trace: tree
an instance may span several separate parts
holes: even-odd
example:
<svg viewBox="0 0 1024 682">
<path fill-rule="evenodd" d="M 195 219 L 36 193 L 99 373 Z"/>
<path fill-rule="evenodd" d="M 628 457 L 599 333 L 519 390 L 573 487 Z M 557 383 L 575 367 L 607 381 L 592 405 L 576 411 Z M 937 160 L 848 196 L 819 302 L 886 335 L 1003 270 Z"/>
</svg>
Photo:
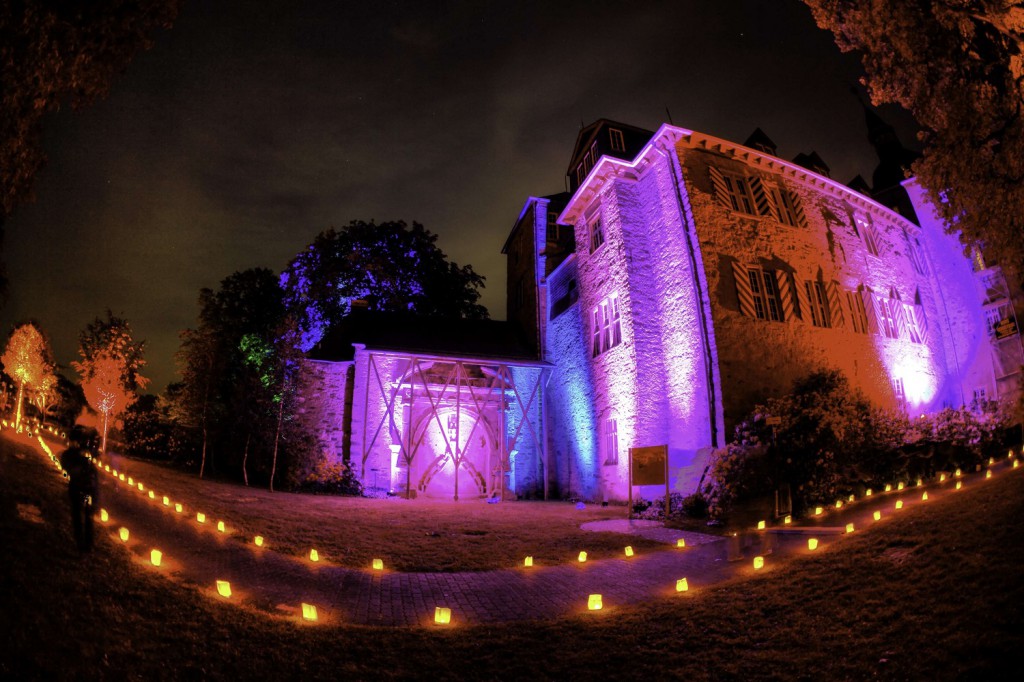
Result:
<svg viewBox="0 0 1024 682">
<path fill-rule="evenodd" d="M 18 386 L 15 426 L 20 432 L 25 388 L 39 387 L 53 375 L 52 353 L 46 340 L 33 323 L 29 322 L 19 326 L 12 331 L 5 352 L 0 359 L 6 372 Z"/>
<path fill-rule="evenodd" d="M 58 390 L 58 379 L 51 365 L 49 371 L 44 374 L 32 391 L 32 403 L 38 411 L 44 425 L 47 417 L 54 414 L 60 401 L 60 394 Z"/>
<path fill-rule="evenodd" d="M 137 398 L 137 391 L 144 389 L 150 382 L 140 373 L 145 364 L 143 357 L 144 342 L 134 342 L 131 328 L 126 320 L 116 317 L 108 310 L 107 319 L 95 318 L 80 335 L 79 353 L 82 359 L 71 364 L 81 376 L 81 383 L 86 399 L 91 407 L 103 416 L 103 431 L 101 451 L 105 454 L 110 421 L 122 413 Z"/>
<path fill-rule="evenodd" d="M 437 236 L 415 221 L 410 228 L 404 221 L 380 223 L 353 221 L 339 231 L 332 229 L 320 233 L 312 243 L 292 260 L 281 277 L 286 304 L 299 323 L 299 345 L 303 352 L 313 347 L 333 321 L 347 314 L 353 300 L 364 299 L 370 310 L 411 313 L 417 315 L 442 317 L 487 318 L 487 310 L 478 302 L 485 279 L 468 266 L 460 266 L 450 261 L 437 245 Z"/>
<path fill-rule="evenodd" d="M 209 463 L 213 465 L 212 448 L 214 444 L 224 449 L 232 448 L 236 429 L 230 429 L 229 416 L 243 420 L 248 410 L 246 393 L 240 390 L 246 372 L 243 354 L 238 350 L 241 339 L 249 333 L 267 339 L 273 338 L 273 331 L 281 325 L 284 313 L 281 288 L 274 273 L 266 268 L 254 268 L 233 274 L 222 281 L 218 291 L 202 289 L 199 298 L 200 313 L 196 328 L 183 331 L 178 359 L 182 382 L 174 400 L 173 413 L 176 424 L 201 433 L 200 478 L 204 473 L 210 452 Z"/>
<path fill-rule="evenodd" d="M 841 51 L 860 51 L 866 74 L 863 80 L 875 104 L 896 103 L 910 111 L 922 127 L 923 156 L 912 169 L 949 226 L 959 230 L 968 246 L 976 244 L 1020 281 L 1024 273 L 1024 141 L 1024 52 L 1024 6 L 1012 0 L 806 0 L 819 27 L 832 31 Z"/>
</svg>

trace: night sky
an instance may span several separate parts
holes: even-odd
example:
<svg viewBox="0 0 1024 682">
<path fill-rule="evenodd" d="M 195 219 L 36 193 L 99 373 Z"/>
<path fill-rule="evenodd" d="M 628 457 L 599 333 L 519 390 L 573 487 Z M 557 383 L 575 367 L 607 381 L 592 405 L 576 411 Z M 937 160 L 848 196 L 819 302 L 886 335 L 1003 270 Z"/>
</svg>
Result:
<svg viewBox="0 0 1024 682">
<path fill-rule="evenodd" d="M 499 251 L 527 196 L 560 192 L 579 125 L 604 117 L 656 130 L 670 112 L 674 124 L 740 142 L 758 125 L 776 142 L 784 159 L 816 149 L 843 183 L 859 172 L 869 178 L 877 159 L 867 141 L 862 110 L 848 90 L 862 72 L 856 55 L 842 55 L 799 0 L 626 2 L 369 2 L 248 0 L 188 1 L 172 30 L 157 33 L 155 49 L 142 54 L 116 82 L 109 98 L 82 112 L 61 111 L 45 121 L 48 165 L 36 180 L 36 203 L 20 207 L 8 224 L 4 254 L 11 279 L 10 298 L 0 312 L 4 332 L 29 317 L 38 320 L 64 366 L 76 357 L 78 331 L 108 308 L 133 324 L 137 338 L 145 339 L 154 393 L 174 379 L 178 332 L 196 322 L 198 292 L 238 270 L 262 266 L 278 271 L 322 230 L 360 219 L 418 221 L 440 236 L 439 245 L 455 262 L 471 265 L 488 280 L 482 301 L 499 320 L 504 317 L 504 258 Z M 881 109 L 907 143 L 913 143 L 913 122 L 898 109 Z"/>
</svg>

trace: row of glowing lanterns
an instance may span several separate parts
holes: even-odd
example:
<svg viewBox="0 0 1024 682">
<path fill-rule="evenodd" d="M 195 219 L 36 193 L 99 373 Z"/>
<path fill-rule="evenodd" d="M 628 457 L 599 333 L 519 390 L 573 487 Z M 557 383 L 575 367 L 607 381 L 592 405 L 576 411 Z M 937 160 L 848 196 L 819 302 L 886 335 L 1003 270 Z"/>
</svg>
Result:
<svg viewBox="0 0 1024 682">
<path fill-rule="evenodd" d="M 1012 468 L 1019 468 L 1019 460 L 1015 459 L 1011 449 L 1006 458 L 1012 460 Z M 815 506 L 814 516 L 820 516 L 824 514 L 825 508 L 821 506 Z M 757 530 L 765 530 L 767 526 L 765 519 L 757 522 Z M 834 509 L 841 509 L 844 505 L 844 500 L 835 500 Z M 953 474 L 954 478 L 960 479 L 964 473 L 958 467 Z M 895 488 L 897 492 L 902 491 L 906 488 L 904 482 L 898 482 Z M 792 524 L 792 515 L 786 515 L 783 520 L 784 525 Z M 946 473 L 940 473 L 938 482 L 943 483 L 948 479 Z M 891 492 L 895 489 L 891 484 L 886 484 L 883 492 Z M 986 469 L 985 479 L 992 479 L 992 469 Z M 856 496 L 851 494 L 846 501 L 847 504 L 855 502 Z M 955 490 L 962 490 L 962 481 L 956 480 Z M 873 496 L 873 490 L 868 488 L 865 493 L 865 498 Z M 923 479 L 917 478 L 916 487 L 923 487 Z M 896 510 L 904 508 L 901 500 L 896 503 Z M 926 490 L 922 495 L 922 501 L 928 501 L 928 494 Z M 991 466 L 995 464 L 995 459 L 990 457 L 987 463 Z M 879 512 L 875 512 L 875 520 L 879 519 Z"/>
<path fill-rule="evenodd" d="M 451 623 L 451 609 L 447 607 L 435 606 L 434 623 L 446 626 Z M 302 619 L 309 621 L 318 621 L 318 613 L 315 604 L 301 603 Z M 225 599 L 232 598 L 230 581 L 216 580 L 217 593 Z M 603 610 L 603 595 L 591 593 L 588 598 L 588 610 Z M 160 567 L 164 556 L 159 549 L 151 549 L 150 564 Z M 676 592 L 688 592 L 689 588 L 687 577 L 676 580 Z M 765 561 L 763 556 L 754 556 L 753 569 L 757 571 L 764 569 Z M 808 538 L 807 543 L 808 551 L 815 551 L 819 546 L 818 538 Z M 39 441 L 47 455 L 61 468 L 58 460 L 41 439 Z M 125 475 L 105 465 L 104 469 L 120 480 L 125 481 Z M 128 528 L 120 527 L 119 536 L 124 543 L 129 540 Z M 371 565 L 374 570 L 383 570 L 383 560 L 374 558 Z M 319 562 L 319 555 L 316 549 L 311 549 L 309 555 L 310 561 Z M 587 551 L 580 551 L 576 561 L 584 564 L 587 560 Z M 533 556 L 526 556 L 523 563 L 524 567 L 534 567 Z M 631 557 L 635 554 L 632 546 L 625 546 L 624 551 L 625 557 Z M 264 537 L 256 536 L 253 541 L 256 546 L 264 547 Z M 1013 459 L 1013 468 L 1018 468 L 1020 462 L 1014 458 L 1012 450 L 1007 455 L 1007 459 Z M 105 523 L 110 520 L 106 509 L 101 509 L 101 521 Z M 685 539 L 679 538 L 676 543 L 676 548 L 686 548 Z M 199 523 L 206 523 L 205 514 L 198 512 L 196 518 Z M 847 523 L 845 529 L 846 533 L 855 532 L 854 523 Z M 882 517 L 881 511 L 877 510 L 873 514 L 873 519 L 878 522 Z M 897 500 L 894 506 L 895 510 L 903 509 L 903 500 Z M 217 530 L 225 533 L 224 521 L 218 521 Z M 766 529 L 766 521 L 758 521 L 757 529 L 762 530 Z M 163 496 L 163 506 L 170 506 L 169 497 Z M 175 511 L 182 514 L 182 505 L 176 502 Z M 145 491 L 144 483 L 137 482 L 139 492 Z M 129 476 L 126 480 L 130 487 L 137 485 Z M 960 468 L 953 473 L 956 478 L 963 476 Z M 843 502 L 838 499 L 835 504 L 836 509 L 843 507 Z M 816 507 L 815 516 L 823 513 L 823 507 Z M 985 478 L 990 480 L 993 471 L 988 468 Z M 901 481 L 895 488 L 901 492 L 905 487 Z M 928 493 L 924 490 L 921 500 L 928 501 Z M 962 481 L 957 480 L 956 490 L 962 489 Z M 155 493 L 151 490 L 147 493 L 151 499 L 155 499 Z M 791 517 L 786 515 L 784 523 L 791 524 Z M 885 492 L 892 491 L 892 485 L 885 485 Z M 944 473 L 940 475 L 940 483 L 947 479 Z M 917 487 L 923 486 L 923 481 L 918 478 Z M 868 489 L 865 496 L 870 498 L 872 490 Z M 847 501 L 852 502 L 856 499 L 852 494 Z M 994 464 L 994 459 L 990 458 L 989 465 Z"/>
</svg>

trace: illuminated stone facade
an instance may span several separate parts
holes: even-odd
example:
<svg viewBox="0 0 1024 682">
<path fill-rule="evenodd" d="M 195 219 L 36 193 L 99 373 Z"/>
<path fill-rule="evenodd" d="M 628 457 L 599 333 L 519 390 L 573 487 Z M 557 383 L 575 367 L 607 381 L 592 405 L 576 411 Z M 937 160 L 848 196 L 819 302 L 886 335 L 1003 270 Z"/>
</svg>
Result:
<svg viewBox="0 0 1024 682">
<path fill-rule="evenodd" d="M 569 173 L 571 197 L 530 197 L 504 249 L 510 256 L 508 319 L 527 325 L 551 371 L 545 393 L 552 491 L 560 496 L 622 500 L 628 496 L 628 448 L 668 444 L 671 488 L 693 493 L 704 474 L 710 452 L 728 440 L 733 425 L 757 403 L 789 391 L 793 380 L 819 368 L 838 368 L 876 404 L 917 414 L 971 402 L 971 388 L 991 365 L 991 342 L 986 330 L 979 280 L 956 240 L 926 221 L 922 227 L 822 174 L 759 150 L 666 124 L 631 149 L 636 130 L 604 120 L 582 131 Z M 552 235 L 551 224 L 571 227 L 572 239 Z M 533 267 L 524 267 L 521 254 L 533 252 Z"/>
</svg>

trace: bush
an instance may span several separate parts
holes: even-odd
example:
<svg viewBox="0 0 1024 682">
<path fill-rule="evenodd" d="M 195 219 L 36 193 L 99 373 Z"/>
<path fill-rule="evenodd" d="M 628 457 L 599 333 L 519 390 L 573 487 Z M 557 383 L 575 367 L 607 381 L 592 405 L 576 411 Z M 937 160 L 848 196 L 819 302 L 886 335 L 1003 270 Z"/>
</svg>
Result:
<svg viewBox="0 0 1024 682">
<path fill-rule="evenodd" d="M 910 421 L 902 412 L 879 409 L 871 404 L 839 371 L 827 370 L 814 373 L 794 383 L 793 393 L 759 406 L 735 428 L 734 441 L 713 456 L 709 480 L 703 491 L 715 519 L 728 516 L 735 508 L 769 496 L 786 484 L 792 493 L 793 511 L 798 514 L 811 506 L 839 498 L 866 487 L 879 487 L 892 481 L 932 477 L 936 472 L 960 467 L 971 469 L 1003 444 L 1007 420 L 1004 409 L 975 413 L 966 408 L 948 409 Z M 767 417 L 776 417 L 779 423 L 771 428 L 767 424 Z"/>
<path fill-rule="evenodd" d="M 694 493 L 683 498 L 681 507 L 685 515 L 691 518 L 698 519 L 702 519 L 707 518 L 709 510 L 709 501 L 700 493 Z"/>
<path fill-rule="evenodd" d="M 322 457 L 313 469 L 302 482 L 299 487 L 300 491 L 321 494 L 327 494 L 353 496 L 362 496 L 362 485 L 356 478 L 352 469 L 341 462 L 329 462 L 327 457 Z"/>
</svg>

